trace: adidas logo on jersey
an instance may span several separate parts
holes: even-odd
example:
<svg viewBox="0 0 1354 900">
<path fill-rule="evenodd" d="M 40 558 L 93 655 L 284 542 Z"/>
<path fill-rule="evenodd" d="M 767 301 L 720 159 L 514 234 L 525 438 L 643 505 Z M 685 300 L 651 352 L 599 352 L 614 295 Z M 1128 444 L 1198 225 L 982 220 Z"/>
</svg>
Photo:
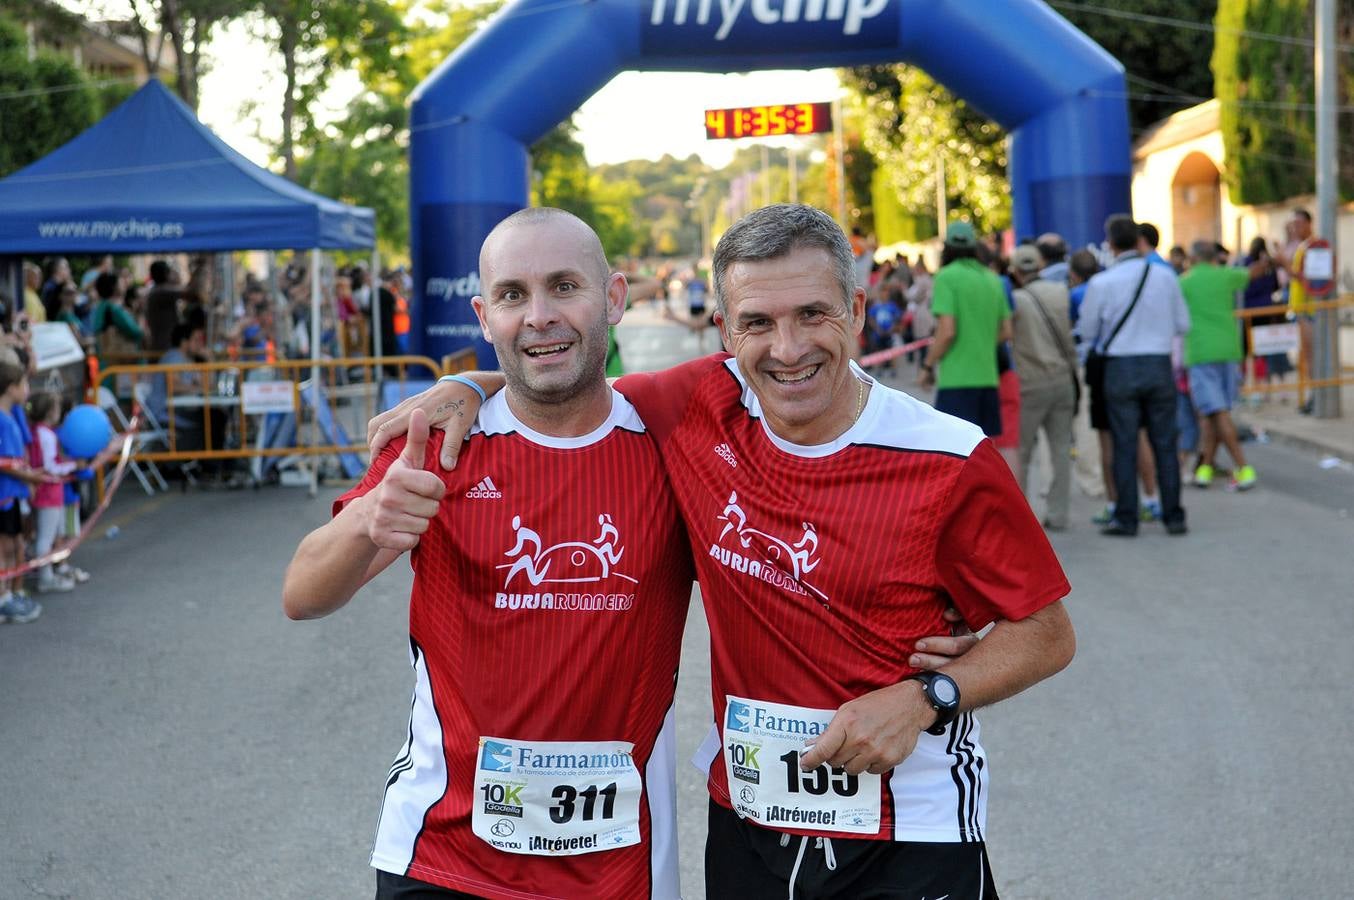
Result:
<svg viewBox="0 0 1354 900">
<path fill-rule="evenodd" d="M 738 464 L 735 456 L 727 443 L 721 443 L 714 447 L 714 453 L 729 464 L 732 468 L 736 468 Z"/>
<path fill-rule="evenodd" d="M 465 493 L 465 497 L 471 499 L 488 499 L 495 500 L 502 499 L 503 495 L 496 487 L 493 483 L 490 477 L 487 476 L 471 489 Z"/>
</svg>

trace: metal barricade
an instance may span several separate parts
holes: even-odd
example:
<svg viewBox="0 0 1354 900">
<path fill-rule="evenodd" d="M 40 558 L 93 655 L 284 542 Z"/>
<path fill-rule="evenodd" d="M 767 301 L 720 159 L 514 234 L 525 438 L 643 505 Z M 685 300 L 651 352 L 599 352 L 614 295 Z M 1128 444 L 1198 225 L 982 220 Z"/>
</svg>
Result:
<svg viewBox="0 0 1354 900">
<path fill-rule="evenodd" d="M 477 353 L 475 347 L 467 347 L 442 357 L 442 370 L 444 374 L 458 374 L 478 370 Z"/>
<path fill-rule="evenodd" d="M 144 437 L 148 431 L 155 440 L 142 440 L 133 458 L 137 461 L 174 462 L 352 454 L 366 456 L 366 422 L 382 409 L 383 391 L 393 386 L 401 396 L 409 382 L 433 381 L 443 373 L 438 363 L 429 357 L 411 355 L 323 360 L 237 361 L 166 365 L 114 365 L 99 371 L 99 385 L 132 385 L 120 401 L 141 411 Z M 276 439 L 279 432 L 295 438 L 286 444 Z"/>
<path fill-rule="evenodd" d="M 1243 395 L 1267 394 L 1296 391 L 1298 403 L 1304 403 L 1313 389 L 1342 385 L 1354 384 L 1354 367 L 1346 365 L 1333 377 L 1321 379 L 1311 377 L 1304 353 L 1304 341 L 1300 340 L 1295 356 L 1296 379 L 1292 381 L 1282 380 L 1276 383 L 1257 384 L 1255 380 L 1252 367 L 1247 367 L 1246 380 L 1241 390 Z M 1286 316 L 1290 309 L 1285 303 L 1268 306 L 1235 310 L 1234 315 L 1242 324 L 1247 357 L 1253 356 L 1255 319 Z M 1335 310 L 1338 318 L 1338 310 L 1354 307 L 1354 295 L 1346 295 L 1333 300 L 1308 302 L 1307 307 L 1312 311 Z M 1301 323 L 1289 320 L 1283 323 L 1301 331 Z"/>
</svg>

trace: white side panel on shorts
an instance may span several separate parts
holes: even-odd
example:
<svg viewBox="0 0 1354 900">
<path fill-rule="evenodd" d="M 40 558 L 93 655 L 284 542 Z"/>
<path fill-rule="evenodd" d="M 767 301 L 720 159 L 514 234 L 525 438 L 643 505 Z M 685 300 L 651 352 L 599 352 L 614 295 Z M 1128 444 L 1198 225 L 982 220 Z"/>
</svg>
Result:
<svg viewBox="0 0 1354 900">
<path fill-rule="evenodd" d="M 940 737 L 922 733 L 912 754 L 893 770 L 887 786 L 893 797 L 895 813 L 894 840 L 926 842 L 971 842 L 984 840 L 987 807 L 988 769 L 986 755 L 979 741 L 979 724 L 973 713 L 963 713 Z"/>
<path fill-rule="evenodd" d="M 650 817 L 652 900 L 680 900 L 677 835 L 675 705 L 669 709 L 645 769 L 645 783 Z"/>
<path fill-rule="evenodd" d="M 409 737 L 390 770 L 371 860 L 372 867 L 395 874 L 405 874 L 412 859 L 417 838 L 421 832 L 426 812 L 445 794 L 448 776 L 442 744 L 442 728 L 435 709 L 425 656 L 415 647 L 412 660 L 416 678 L 410 721 Z"/>
</svg>

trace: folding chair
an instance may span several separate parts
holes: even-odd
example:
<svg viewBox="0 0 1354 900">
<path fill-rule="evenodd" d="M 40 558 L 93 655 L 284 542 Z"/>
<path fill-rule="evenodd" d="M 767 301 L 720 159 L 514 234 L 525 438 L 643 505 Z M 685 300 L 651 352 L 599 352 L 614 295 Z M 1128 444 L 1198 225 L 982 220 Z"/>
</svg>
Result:
<svg viewBox="0 0 1354 900">
<path fill-rule="evenodd" d="M 166 450 L 170 449 L 168 430 L 158 419 L 151 407 L 150 399 L 151 384 L 144 380 L 137 380 L 133 386 L 133 398 L 144 423 L 144 434 L 151 436 L 150 440 L 163 446 Z M 178 469 L 184 480 L 184 490 L 189 485 L 196 486 L 197 482 L 192 470 L 197 467 L 197 461 L 178 462 Z M 157 478 L 167 491 L 168 487 L 157 471 Z"/>
<path fill-rule="evenodd" d="M 155 489 L 151 482 L 152 478 L 160 490 L 167 491 L 169 486 L 153 461 L 139 462 L 133 458 L 130 462 L 131 470 L 147 494 L 154 495 Z M 107 386 L 99 386 L 97 390 L 98 405 L 117 425 L 122 432 L 127 432 L 130 428 L 130 421 L 122 411 L 113 392 Z M 167 446 L 167 434 L 157 426 L 145 427 L 150 424 L 148 419 L 144 421 L 134 437 L 134 451 L 139 452 L 157 443 Z"/>
</svg>

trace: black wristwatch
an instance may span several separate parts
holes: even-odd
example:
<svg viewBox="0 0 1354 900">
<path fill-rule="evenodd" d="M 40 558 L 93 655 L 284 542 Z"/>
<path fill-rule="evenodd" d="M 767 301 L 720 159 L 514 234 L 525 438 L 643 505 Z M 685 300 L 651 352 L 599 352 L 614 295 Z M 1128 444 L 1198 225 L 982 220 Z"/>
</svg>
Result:
<svg viewBox="0 0 1354 900">
<path fill-rule="evenodd" d="M 948 727 L 959 716 L 960 692 L 958 686 L 952 678 L 942 673 L 931 671 L 926 671 L 910 676 L 908 680 L 917 680 L 922 683 L 924 695 L 937 714 L 936 719 L 932 726 L 926 729 L 926 733 L 938 736 L 943 735 Z"/>
<path fill-rule="evenodd" d="M 934 364 L 929 363 L 924 360 L 918 365 L 921 369 L 929 373 L 934 372 Z"/>
</svg>

